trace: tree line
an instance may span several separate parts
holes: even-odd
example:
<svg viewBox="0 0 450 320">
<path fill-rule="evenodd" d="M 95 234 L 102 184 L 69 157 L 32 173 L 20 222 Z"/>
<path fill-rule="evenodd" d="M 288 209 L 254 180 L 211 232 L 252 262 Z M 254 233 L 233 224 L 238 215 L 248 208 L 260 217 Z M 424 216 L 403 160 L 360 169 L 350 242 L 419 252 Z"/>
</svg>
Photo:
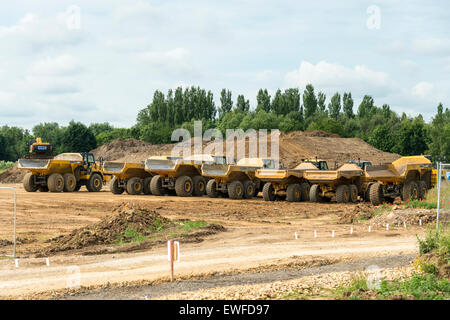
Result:
<svg viewBox="0 0 450 320">
<path fill-rule="evenodd" d="M 151 103 L 138 112 L 136 123 L 132 128 L 116 128 L 108 123 L 93 123 L 88 126 L 82 123 L 72 121 L 65 127 L 55 123 L 41 123 L 33 127 L 31 132 L 18 127 L 10 127 L 6 125 L 0 127 L 0 160 L 15 161 L 28 151 L 27 142 L 34 137 L 40 137 L 53 143 L 55 153 L 88 151 L 118 138 L 134 138 L 155 144 L 170 143 L 172 131 L 177 128 L 185 128 L 193 132 L 194 120 L 202 120 L 204 130 L 216 128 L 225 133 L 225 129 L 279 129 L 284 132 L 299 130 L 321 130 L 345 137 L 358 137 L 381 150 L 405 155 L 430 154 L 437 160 L 450 160 L 450 111 L 441 104 L 437 105 L 437 111 L 430 123 L 426 123 L 421 115 L 410 117 L 404 113 L 399 115 L 391 109 L 389 105 L 376 106 L 373 98 L 366 94 L 356 108 L 351 92 L 335 93 L 329 100 L 322 91 L 316 92 L 312 84 L 308 84 L 302 92 L 297 88 L 279 89 L 272 97 L 266 89 L 260 89 L 257 94 L 255 108 L 251 109 L 249 100 L 239 94 L 234 101 L 231 90 L 223 89 L 220 94 L 220 104 L 216 106 L 212 92 L 196 87 L 169 89 L 166 94 L 158 90 L 154 94 Z"/>
</svg>

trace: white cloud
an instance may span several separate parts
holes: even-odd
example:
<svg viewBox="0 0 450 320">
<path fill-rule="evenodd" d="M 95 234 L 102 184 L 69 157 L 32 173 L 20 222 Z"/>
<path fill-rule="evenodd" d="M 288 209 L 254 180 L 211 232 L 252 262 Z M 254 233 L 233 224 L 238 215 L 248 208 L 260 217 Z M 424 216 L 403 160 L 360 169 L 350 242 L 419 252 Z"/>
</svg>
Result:
<svg viewBox="0 0 450 320">
<path fill-rule="evenodd" d="M 417 39 L 413 41 L 413 49 L 416 53 L 428 55 L 450 54 L 450 40 L 446 39 L 434 38 L 427 38 L 425 39 Z"/>
<path fill-rule="evenodd" d="M 412 94 L 423 99 L 428 98 L 432 93 L 434 89 L 434 85 L 432 83 L 426 82 L 420 82 L 412 88 Z"/>
<path fill-rule="evenodd" d="M 148 51 L 136 55 L 136 60 L 148 66 L 164 71 L 168 71 L 172 72 L 179 73 L 190 71 L 194 68 L 193 64 L 191 60 L 191 55 L 190 51 L 184 48 L 179 47 L 171 50 L 165 51 Z"/>
<path fill-rule="evenodd" d="M 79 62 L 75 57 L 71 55 L 65 54 L 52 58 L 48 56 L 45 58 L 37 61 L 33 63 L 30 69 L 30 73 L 41 75 L 68 75 L 75 74 L 81 71 L 82 69 Z"/>
<path fill-rule="evenodd" d="M 392 81 L 387 73 L 383 72 L 374 71 L 365 66 L 359 65 L 352 68 L 348 68 L 338 64 L 334 64 L 322 61 L 314 65 L 306 61 L 302 61 L 299 68 L 286 74 L 285 79 L 288 86 L 297 86 L 304 87 L 310 83 L 316 87 L 321 89 L 336 90 L 350 90 L 353 92 L 370 94 L 377 93 L 381 95 L 385 94 L 392 89 Z"/>
<path fill-rule="evenodd" d="M 418 66 L 417 63 L 412 60 L 407 59 L 403 59 L 399 61 L 399 65 L 404 69 L 407 71 L 412 72 L 414 72 L 418 70 Z"/>
</svg>

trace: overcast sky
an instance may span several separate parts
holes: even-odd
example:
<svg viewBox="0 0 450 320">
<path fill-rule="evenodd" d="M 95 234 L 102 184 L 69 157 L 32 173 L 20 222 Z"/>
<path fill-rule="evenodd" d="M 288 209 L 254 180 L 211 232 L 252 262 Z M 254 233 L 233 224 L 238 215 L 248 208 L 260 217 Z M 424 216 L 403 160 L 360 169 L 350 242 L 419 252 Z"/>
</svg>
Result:
<svg viewBox="0 0 450 320">
<path fill-rule="evenodd" d="M 134 125 L 138 111 L 151 102 L 154 91 L 190 85 L 199 86 L 212 91 L 218 105 L 221 88 L 231 88 L 234 101 L 238 94 L 244 94 L 254 108 L 258 88 L 267 88 L 272 95 L 278 88 L 299 87 L 302 92 L 308 82 L 327 94 L 327 104 L 334 92 L 352 91 L 355 101 L 355 112 L 364 94 L 373 95 L 376 105 L 389 104 L 395 111 L 415 115 L 422 113 L 427 121 L 433 115 L 439 102 L 450 108 L 450 3 L 446 1 L 360 1 L 232 1 L 153 1 L 135 0 L 123 1 L 105 0 L 73 1 L 52 0 L 4 1 L 0 4 L 0 123 L 28 128 L 41 122 L 57 121 L 65 126 L 72 119 L 86 123 L 110 121 L 114 126 L 127 127 Z"/>
</svg>

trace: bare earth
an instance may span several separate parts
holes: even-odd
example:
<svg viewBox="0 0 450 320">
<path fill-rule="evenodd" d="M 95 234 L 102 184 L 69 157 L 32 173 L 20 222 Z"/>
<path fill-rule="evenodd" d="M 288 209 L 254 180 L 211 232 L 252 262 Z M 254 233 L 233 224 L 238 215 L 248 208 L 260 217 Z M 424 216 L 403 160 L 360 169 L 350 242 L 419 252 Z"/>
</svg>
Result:
<svg viewBox="0 0 450 320">
<path fill-rule="evenodd" d="M 257 273 L 261 274 L 251 284 L 291 279 L 326 272 L 321 269 L 334 264 L 336 268 L 329 268 L 329 272 L 354 270 L 334 263 L 350 263 L 360 261 L 361 269 L 372 263 L 382 268 L 407 266 L 417 252 L 416 234 L 423 235 L 425 231 L 423 226 L 411 226 L 407 228 L 392 226 L 387 230 L 381 226 L 374 226 L 369 234 L 367 222 L 355 223 L 350 235 L 350 224 L 337 224 L 339 218 L 355 208 L 356 204 L 313 203 L 264 202 L 261 198 L 237 201 L 228 199 L 192 198 L 114 195 L 107 190 L 97 193 L 88 193 L 83 189 L 77 193 L 26 193 L 20 184 L 10 185 L 17 189 L 17 227 L 19 242 L 17 249 L 19 268 L 13 259 L 0 259 L 0 298 L 106 298 L 110 299 L 143 298 L 156 298 L 186 291 L 248 283 L 245 277 Z M 175 273 L 178 280 L 191 281 L 198 279 L 212 279 L 209 285 L 188 285 L 184 287 L 173 284 L 155 288 L 155 292 L 149 292 L 151 285 L 167 282 L 169 274 L 166 245 L 162 244 L 140 251 L 116 254 L 83 255 L 83 251 L 59 253 L 49 257 L 50 266 L 46 265 L 45 257 L 36 257 L 37 252 L 49 245 L 46 240 L 99 221 L 110 214 L 123 201 L 136 202 L 170 219 L 186 218 L 224 225 L 228 230 L 207 237 L 200 243 L 181 243 L 181 261 L 175 264 Z M 10 191 L 0 190 L 0 241 L 12 239 L 12 197 Z M 5 243 L 0 248 L 0 254 L 11 254 L 12 246 Z M 237 276 L 229 283 L 218 276 Z M 129 290 L 124 292 L 115 288 L 124 286 Z M 76 277 L 78 270 L 80 277 L 79 284 Z M 307 270 L 303 275 L 297 272 Z M 295 231 L 298 235 L 298 240 L 294 236 Z M 294 271 L 293 276 L 286 276 Z M 78 284 L 83 288 L 77 289 Z"/>
</svg>

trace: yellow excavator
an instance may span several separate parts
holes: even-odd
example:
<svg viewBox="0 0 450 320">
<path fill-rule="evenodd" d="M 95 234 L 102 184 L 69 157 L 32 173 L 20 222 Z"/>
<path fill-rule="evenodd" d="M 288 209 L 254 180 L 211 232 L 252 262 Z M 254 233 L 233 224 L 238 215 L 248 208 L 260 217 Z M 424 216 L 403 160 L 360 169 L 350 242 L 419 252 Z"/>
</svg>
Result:
<svg viewBox="0 0 450 320">
<path fill-rule="evenodd" d="M 43 142 L 41 138 L 39 137 L 34 138 L 36 139 L 31 139 L 28 144 L 29 146 L 29 153 L 25 155 L 26 160 L 27 159 L 49 159 L 53 158 L 52 151 L 53 153 L 53 148 L 50 142 Z"/>
</svg>

